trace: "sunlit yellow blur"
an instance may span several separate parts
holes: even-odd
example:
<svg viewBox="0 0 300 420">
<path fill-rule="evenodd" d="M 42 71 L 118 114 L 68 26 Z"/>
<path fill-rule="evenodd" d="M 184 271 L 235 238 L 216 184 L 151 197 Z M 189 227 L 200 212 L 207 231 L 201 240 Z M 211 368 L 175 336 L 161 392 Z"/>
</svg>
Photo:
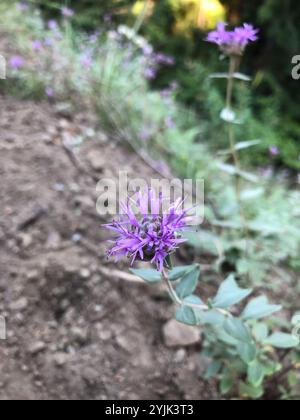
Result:
<svg viewBox="0 0 300 420">
<path fill-rule="evenodd" d="M 224 21 L 225 17 L 225 9 L 219 0 L 157 0 L 160 1 L 167 1 L 173 9 L 176 18 L 175 31 L 178 32 L 183 32 L 187 34 L 196 27 L 199 27 L 206 30 L 214 28 L 219 21 Z M 138 0 L 133 7 L 132 11 L 137 16 L 143 13 L 146 0 Z M 147 8 L 147 16 L 151 15 L 155 1 L 156 0 L 148 0 Z"/>
<path fill-rule="evenodd" d="M 153 10 L 154 5 L 154 1 L 152 0 L 139 0 L 133 5 L 132 9 L 132 13 L 137 16 L 143 13 L 146 1 L 147 1 L 147 12 L 146 10 L 147 15 L 151 14 Z"/>
<path fill-rule="evenodd" d="M 219 21 L 223 21 L 225 18 L 225 10 L 219 0 L 169 0 L 171 3 L 178 16 L 176 26 L 176 31 L 180 32 L 184 32 L 188 33 L 192 29 L 196 27 L 200 27 L 206 30 L 214 28 Z"/>
<path fill-rule="evenodd" d="M 199 4 L 198 25 L 202 28 L 207 29 L 211 29 L 215 28 L 217 23 L 225 20 L 225 9 L 223 5 L 217 0 L 199 0 Z"/>
</svg>

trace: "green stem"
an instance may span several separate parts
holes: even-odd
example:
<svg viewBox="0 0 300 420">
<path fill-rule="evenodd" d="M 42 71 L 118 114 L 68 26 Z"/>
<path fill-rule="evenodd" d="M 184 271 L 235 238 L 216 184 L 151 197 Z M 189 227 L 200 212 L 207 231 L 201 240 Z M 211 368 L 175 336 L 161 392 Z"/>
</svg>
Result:
<svg viewBox="0 0 300 420">
<path fill-rule="evenodd" d="M 181 306 L 183 305 L 189 307 L 193 309 L 198 309 L 202 311 L 208 311 L 212 309 L 207 305 L 205 304 L 195 304 L 187 302 L 183 302 L 179 297 L 174 289 L 170 280 L 169 279 L 168 273 L 166 269 L 164 268 L 162 272 L 162 279 L 167 289 L 172 300 L 176 305 Z M 223 309 L 219 308 L 215 308 L 215 310 L 221 313 L 226 316 L 232 316 L 229 312 Z"/>
<path fill-rule="evenodd" d="M 145 0 L 143 8 L 141 12 L 136 21 L 133 29 L 136 34 L 139 32 L 143 24 L 147 14 L 148 8 L 148 7 L 150 4 L 150 0 Z"/>
<path fill-rule="evenodd" d="M 244 209 L 241 197 L 241 193 L 242 191 L 240 174 L 241 170 L 241 165 L 238 152 L 236 148 L 235 132 L 233 124 L 234 123 L 228 122 L 228 132 L 229 144 L 234 164 L 236 171 L 236 193 L 237 201 L 245 235 L 246 241 L 245 254 L 247 255 L 248 244 L 249 240 L 249 233 L 247 225 L 247 218 Z M 226 98 L 226 109 L 232 111 L 233 94 L 234 84 L 234 73 L 238 70 L 240 58 L 233 55 L 230 58 L 228 80 Z"/>
</svg>

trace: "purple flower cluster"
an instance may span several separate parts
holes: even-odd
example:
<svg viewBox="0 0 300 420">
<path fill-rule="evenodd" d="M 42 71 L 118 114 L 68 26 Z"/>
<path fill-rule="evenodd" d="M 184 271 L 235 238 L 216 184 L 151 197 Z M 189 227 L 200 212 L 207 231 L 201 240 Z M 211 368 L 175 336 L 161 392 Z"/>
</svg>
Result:
<svg viewBox="0 0 300 420">
<path fill-rule="evenodd" d="M 43 45 L 41 41 L 39 40 L 33 40 L 32 43 L 32 49 L 35 51 L 40 51 L 42 49 Z"/>
<path fill-rule="evenodd" d="M 16 4 L 17 10 L 18 10 L 22 12 L 27 11 L 29 8 L 29 6 L 27 2 L 19 2 Z"/>
<path fill-rule="evenodd" d="M 15 55 L 17 56 L 12 56 L 9 63 L 11 68 L 14 70 L 19 70 L 23 68 L 25 64 L 25 61 L 23 57 L 19 56 Z"/>
<path fill-rule="evenodd" d="M 75 14 L 75 12 L 71 9 L 68 7 L 62 7 L 61 11 L 62 15 L 66 18 L 72 18 Z"/>
<path fill-rule="evenodd" d="M 254 42 L 258 40 L 258 35 L 259 30 L 254 28 L 253 25 L 245 23 L 242 27 L 238 27 L 231 31 L 226 30 L 227 23 L 218 23 L 217 29 L 209 33 L 206 39 L 209 42 L 217 44 L 221 49 L 224 52 L 229 55 L 234 54 L 241 55 L 246 47 L 250 42 Z"/>
<path fill-rule="evenodd" d="M 151 189 L 144 194 L 140 193 L 128 200 L 127 205 L 122 206 L 125 215 L 121 216 L 119 220 L 104 226 L 113 231 L 119 236 L 113 241 L 114 245 L 108 252 L 109 257 L 115 256 L 117 261 L 125 256 L 131 259 L 132 265 L 136 260 L 149 261 L 157 266 L 158 270 L 162 272 L 166 258 L 174 252 L 181 243 L 186 241 L 178 236 L 178 232 L 182 232 L 186 227 L 189 219 L 187 211 L 182 210 L 182 200 L 177 200 L 167 211 L 163 209 L 163 205 L 164 201 L 161 195 L 157 196 Z"/>
</svg>

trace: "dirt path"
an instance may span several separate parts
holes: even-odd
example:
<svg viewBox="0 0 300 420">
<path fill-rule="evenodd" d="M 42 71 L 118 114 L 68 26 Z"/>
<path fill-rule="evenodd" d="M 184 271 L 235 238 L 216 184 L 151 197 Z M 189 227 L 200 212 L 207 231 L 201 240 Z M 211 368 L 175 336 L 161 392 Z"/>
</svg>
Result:
<svg viewBox="0 0 300 420">
<path fill-rule="evenodd" d="M 96 194 L 95 190 L 96 180 L 103 176 L 115 177 L 121 167 L 132 173 L 150 176 L 150 172 L 138 158 L 120 147 L 116 148 L 103 134 L 94 132 L 95 122 L 85 115 L 78 115 L 72 120 L 62 118 L 49 104 L 35 104 L 2 97 L 0 101 L 1 138 L 0 143 L 1 208 L 0 223 L 0 313 L 6 317 L 8 339 L 0 342 L 0 399 L 175 399 L 182 398 L 209 399 L 215 396 L 214 391 L 198 378 L 199 362 L 198 347 L 167 349 L 162 338 L 162 326 L 171 318 L 173 309 L 164 293 L 156 288 L 150 289 L 143 285 L 133 284 L 102 273 L 104 266 L 109 274 L 112 268 L 105 259 L 103 233 L 95 209 Z M 87 139 L 81 145 L 74 163 L 62 145 L 62 141 L 69 146 L 74 140 L 78 142 Z"/>
</svg>

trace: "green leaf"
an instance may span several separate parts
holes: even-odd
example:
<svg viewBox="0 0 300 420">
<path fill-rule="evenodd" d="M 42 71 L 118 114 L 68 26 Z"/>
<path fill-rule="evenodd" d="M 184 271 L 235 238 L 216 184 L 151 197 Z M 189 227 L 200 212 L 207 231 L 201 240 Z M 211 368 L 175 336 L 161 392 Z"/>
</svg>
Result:
<svg viewBox="0 0 300 420">
<path fill-rule="evenodd" d="M 219 312 L 215 310 L 209 310 L 211 311 L 206 311 L 202 313 L 201 318 L 203 324 L 211 325 L 214 326 L 218 326 L 223 325 L 225 320 L 225 316 Z"/>
<path fill-rule="evenodd" d="M 180 266 L 173 269 L 169 272 L 169 280 L 172 281 L 176 281 L 180 279 L 188 273 L 194 270 L 198 265 L 194 264 L 195 265 L 185 266 Z"/>
<path fill-rule="evenodd" d="M 273 334 L 264 341 L 265 346 L 266 345 L 270 345 L 276 348 L 285 349 L 293 348 L 298 346 L 300 341 L 299 338 L 290 334 L 280 332 L 276 332 Z"/>
<path fill-rule="evenodd" d="M 254 174 L 239 170 L 234 166 L 220 162 L 218 162 L 216 166 L 221 170 L 231 175 L 237 175 L 245 179 L 250 182 L 254 183 L 258 183 L 259 182 L 259 178 Z"/>
<path fill-rule="evenodd" d="M 233 75 L 233 76 L 235 79 L 247 82 L 249 82 L 252 80 L 251 77 L 246 75 L 239 72 L 235 72 Z M 209 77 L 213 79 L 227 79 L 229 78 L 229 74 L 227 73 L 212 73 Z"/>
<path fill-rule="evenodd" d="M 225 331 L 223 325 L 221 326 L 214 326 L 214 328 L 213 329 L 215 334 L 218 339 L 219 340 L 228 345 L 237 347 L 239 341 L 234 338 Z"/>
<path fill-rule="evenodd" d="M 257 351 L 256 345 L 254 343 L 250 343 L 242 342 L 242 341 L 238 343 L 237 348 L 238 353 L 241 358 L 246 364 L 250 364 L 251 363 L 256 359 Z"/>
<path fill-rule="evenodd" d="M 263 366 L 259 363 L 260 362 L 256 360 L 248 366 L 248 380 L 251 385 L 255 387 L 259 387 L 262 383 L 264 378 L 264 370 Z"/>
<path fill-rule="evenodd" d="M 238 72 L 234 73 L 234 78 L 235 78 L 239 80 L 246 81 L 244 82 L 249 82 L 253 79 L 251 77 L 242 73 Z"/>
<path fill-rule="evenodd" d="M 250 301 L 246 307 L 242 315 L 242 319 L 246 320 L 255 319 L 260 319 L 271 315 L 276 312 L 280 311 L 283 308 L 279 305 L 272 305 L 268 303 L 268 301 L 267 297 L 263 296 L 261 296 Z"/>
<path fill-rule="evenodd" d="M 261 144 L 261 140 L 253 140 L 249 141 L 246 141 L 240 142 L 235 145 L 235 150 L 239 151 L 242 150 L 255 146 Z"/>
<path fill-rule="evenodd" d="M 264 366 L 263 364 L 265 376 L 271 376 L 281 371 L 282 369 L 282 364 L 279 363 L 271 360 L 266 360 L 268 361 L 264 361 Z"/>
<path fill-rule="evenodd" d="M 232 274 L 228 279 L 223 282 L 213 302 L 213 306 L 219 308 L 226 308 L 230 306 L 234 305 L 238 303 L 247 297 L 253 292 L 249 289 L 241 289 L 237 284 Z"/>
<path fill-rule="evenodd" d="M 197 325 L 201 324 L 201 320 L 203 312 L 199 309 L 195 308 L 192 308 L 184 304 L 186 303 L 190 303 L 198 305 L 202 305 L 203 303 L 200 298 L 194 295 L 191 295 L 183 300 L 183 303 L 181 307 L 177 309 L 175 316 L 176 320 L 184 324 L 191 325 Z"/>
<path fill-rule="evenodd" d="M 153 269 L 131 269 L 130 271 L 135 275 L 141 278 L 148 283 L 157 283 L 161 281 L 161 275 L 157 270 Z"/>
<path fill-rule="evenodd" d="M 239 388 L 239 392 L 241 396 L 245 398 L 258 399 L 262 397 L 264 393 L 262 386 L 260 386 L 256 387 L 248 384 L 243 383 L 245 382 L 240 382 Z"/>
<path fill-rule="evenodd" d="M 227 318 L 224 324 L 224 328 L 227 334 L 228 334 L 238 340 L 247 343 L 251 343 L 252 339 L 249 331 L 245 324 L 239 319 L 237 318 L 232 317 L 232 318 Z"/>
<path fill-rule="evenodd" d="M 258 342 L 262 342 L 266 340 L 268 336 L 269 332 L 267 324 L 259 323 L 253 327 L 252 331 L 255 338 Z"/>
<path fill-rule="evenodd" d="M 250 189 L 244 190 L 241 194 L 241 200 L 243 200 L 243 201 L 256 199 L 264 194 L 265 191 L 264 188 L 253 188 L 255 189 Z"/>
<path fill-rule="evenodd" d="M 214 362 L 210 363 L 204 375 L 204 378 L 207 380 L 214 377 L 219 373 L 222 366 L 222 363 L 218 361 L 212 361 Z"/>
<path fill-rule="evenodd" d="M 234 385 L 234 381 L 229 370 L 229 369 L 225 368 L 222 373 L 222 377 L 220 383 L 220 393 L 223 395 L 228 394 L 231 389 L 232 389 Z"/>
<path fill-rule="evenodd" d="M 200 272 L 200 267 L 201 266 L 197 265 L 191 271 L 187 272 L 181 280 L 179 284 L 177 285 L 176 290 L 177 295 L 182 299 L 186 297 L 191 295 L 195 290 L 197 286 L 199 278 Z"/>
</svg>

